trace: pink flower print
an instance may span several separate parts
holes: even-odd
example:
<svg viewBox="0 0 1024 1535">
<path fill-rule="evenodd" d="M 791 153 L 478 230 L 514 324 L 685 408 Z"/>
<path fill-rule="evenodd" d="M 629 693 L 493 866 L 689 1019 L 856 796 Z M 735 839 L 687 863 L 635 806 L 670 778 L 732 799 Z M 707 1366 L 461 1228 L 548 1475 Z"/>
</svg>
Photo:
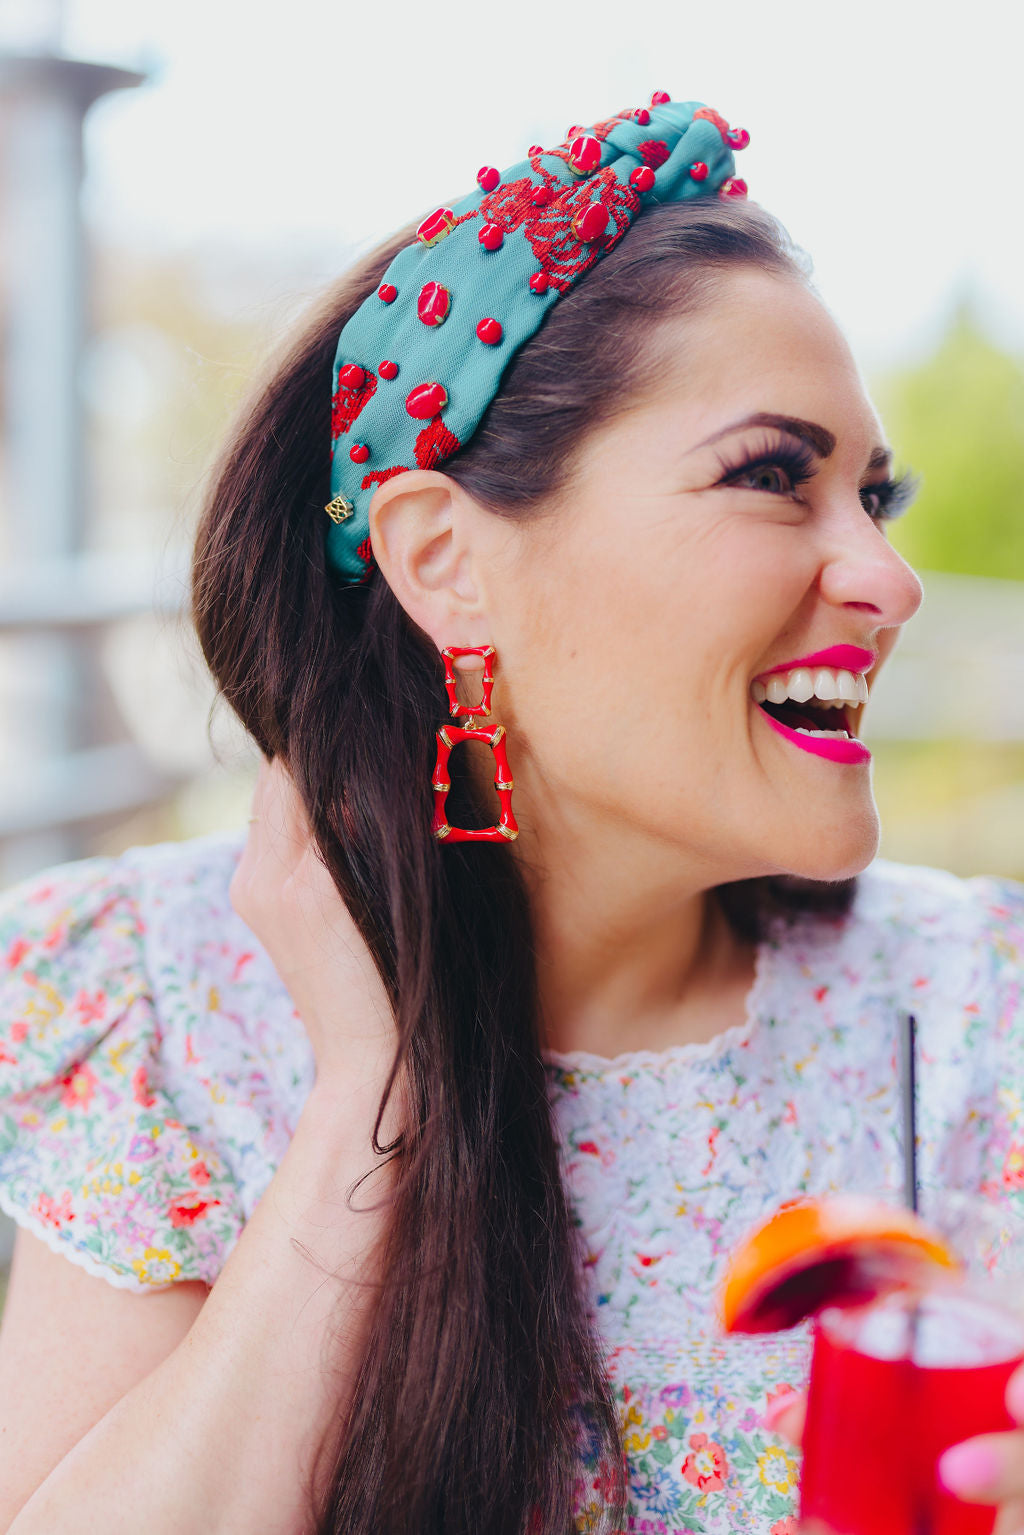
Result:
<svg viewBox="0 0 1024 1535">
<path fill-rule="evenodd" d="M 60 1079 L 62 1088 L 61 1103 L 66 1107 L 73 1108 L 80 1107 L 88 1110 L 95 1092 L 97 1084 L 96 1075 L 90 1066 L 84 1064 Z"/>
<path fill-rule="evenodd" d="M 18 1020 L 11 1025 L 11 1036 L 15 1043 L 21 1042 L 27 1037 L 29 1030 L 29 1025 L 27 1021 L 22 1020 Z"/>
<path fill-rule="evenodd" d="M 821 1004 L 827 994 L 829 987 L 826 983 L 814 989 L 813 995 L 816 1002 Z"/>
<path fill-rule="evenodd" d="M 687 1383 L 672 1383 L 661 1388 L 658 1401 L 674 1407 L 684 1407 L 690 1405 L 693 1399 L 693 1392 Z"/>
<path fill-rule="evenodd" d="M 1005 1189 L 1024 1189 L 1024 1142 L 1018 1142 L 1011 1145 L 1003 1165 L 1002 1174 L 1002 1184 Z"/>
<path fill-rule="evenodd" d="M 706 1434 L 696 1434 L 689 1438 L 690 1452 L 681 1469 L 683 1477 L 697 1487 L 700 1492 L 720 1490 L 725 1484 L 725 1479 L 728 1474 L 728 1464 L 724 1449 L 720 1444 L 710 1440 Z"/>
<path fill-rule="evenodd" d="M 660 1261 L 662 1255 L 650 1255 L 637 1252 L 636 1256 L 640 1265 L 644 1267 L 649 1267 Z"/>
<path fill-rule="evenodd" d="M 192 1166 L 189 1171 L 189 1175 L 193 1182 L 199 1185 L 204 1185 L 210 1183 L 210 1175 L 208 1170 L 204 1161 L 199 1161 Z"/>
<path fill-rule="evenodd" d="M 145 1065 L 140 1065 L 133 1074 L 132 1081 L 133 1097 L 135 1102 L 141 1106 L 149 1108 L 155 1104 L 156 1100 L 149 1087 L 146 1069 Z"/>
<path fill-rule="evenodd" d="M 581 1153 L 585 1153 L 600 1156 L 599 1148 L 595 1142 L 589 1140 L 580 1143 L 578 1149 Z"/>
<path fill-rule="evenodd" d="M 204 1217 L 209 1208 L 221 1204 L 220 1199 L 210 1201 L 200 1201 L 195 1204 L 186 1204 L 182 1202 L 172 1203 L 169 1207 L 169 1216 L 172 1226 L 177 1228 L 192 1226 Z"/>
<path fill-rule="evenodd" d="M 101 1021 L 106 1008 L 106 995 L 101 989 L 91 994 L 83 989 L 78 992 L 72 1007 L 80 1014 L 81 1022 L 86 1025 L 94 1021 Z"/>
<path fill-rule="evenodd" d="M 245 951 L 238 956 L 234 965 L 231 977 L 232 981 L 239 981 L 243 967 L 254 959 L 254 953 L 250 951 Z"/>
<path fill-rule="evenodd" d="M 59 946 L 63 941 L 66 936 L 67 930 L 67 921 L 61 920 L 49 931 L 43 941 L 43 947 L 47 949 L 53 949 Z"/>
<path fill-rule="evenodd" d="M 770 1529 L 769 1535 L 797 1535 L 798 1529 L 796 1518 L 793 1516 L 787 1516 L 773 1523 Z"/>
<path fill-rule="evenodd" d="M 702 1176 L 706 1176 L 710 1173 L 714 1163 L 716 1155 L 716 1142 L 720 1132 L 720 1127 L 716 1126 L 710 1132 L 707 1138 L 707 1144 L 709 1152 L 709 1159 L 702 1171 Z"/>
<path fill-rule="evenodd" d="M 157 1148 L 151 1135 L 143 1134 L 136 1134 L 130 1143 L 127 1154 L 128 1160 L 135 1161 L 147 1160 L 156 1155 Z"/>
<path fill-rule="evenodd" d="M 70 1206 L 70 1192 L 65 1190 L 58 1204 L 47 1194 L 43 1193 L 38 1196 L 32 1213 L 45 1224 L 58 1229 L 64 1224 L 71 1221 L 76 1217 Z"/>
<path fill-rule="evenodd" d="M 0 1063 L 17 1064 L 18 1057 L 9 1050 L 4 1043 L 0 1040 Z"/>
<path fill-rule="evenodd" d="M 13 941 L 5 957 L 5 967 L 14 970 L 29 951 L 30 946 L 24 939 L 19 937 Z"/>
</svg>

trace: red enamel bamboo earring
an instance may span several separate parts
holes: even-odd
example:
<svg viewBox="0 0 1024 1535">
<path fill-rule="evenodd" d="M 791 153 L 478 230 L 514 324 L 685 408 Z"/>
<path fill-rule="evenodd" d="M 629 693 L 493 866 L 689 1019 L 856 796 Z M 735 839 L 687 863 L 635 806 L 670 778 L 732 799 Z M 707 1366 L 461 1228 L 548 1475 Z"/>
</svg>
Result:
<svg viewBox="0 0 1024 1535">
<path fill-rule="evenodd" d="M 437 728 L 436 735 L 438 746 L 432 781 L 435 803 L 432 831 L 437 840 L 458 841 L 511 841 L 517 837 L 519 830 L 511 805 L 513 782 L 507 758 L 504 725 L 476 724 L 476 717 L 490 714 L 493 683 L 493 661 L 496 647 L 488 645 L 476 647 L 445 647 L 441 651 L 445 667 L 445 682 L 452 719 L 467 716 L 466 726 L 445 724 Z M 489 828 L 470 829 L 451 826 L 446 817 L 446 799 L 451 786 L 448 768 L 451 751 L 457 744 L 470 740 L 484 741 L 491 747 L 495 761 L 495 784 L 501 807 L 497 824 Z M 476 654 L 484 658 L 482 681 L 483 696 L 479 705 L 462 705 L 457 701 L 454 657 Z"/>
</svg>

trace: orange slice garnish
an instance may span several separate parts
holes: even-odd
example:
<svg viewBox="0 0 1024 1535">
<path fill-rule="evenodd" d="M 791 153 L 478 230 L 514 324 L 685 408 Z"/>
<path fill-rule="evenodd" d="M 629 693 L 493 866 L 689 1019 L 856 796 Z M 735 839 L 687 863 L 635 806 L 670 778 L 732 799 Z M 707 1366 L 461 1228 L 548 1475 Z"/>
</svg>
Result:
<svg viewBox="0 0 1024 1535">
<path fill-rule="evenodd" d="M 732 1252 L 717 1293 L 719 1318 L 725 1333 L 757 1333 L 791 1328 L 827 1305 L 862 1305 L 893 1289 L 929 1285 L 938 1275 L 961 1269 L 960 1261 L 941 1235 L 911 1210 L 865 1196 L 841 1194 L 786 1200 L 773 1215 L 752 1229 Z"/>
</svg>

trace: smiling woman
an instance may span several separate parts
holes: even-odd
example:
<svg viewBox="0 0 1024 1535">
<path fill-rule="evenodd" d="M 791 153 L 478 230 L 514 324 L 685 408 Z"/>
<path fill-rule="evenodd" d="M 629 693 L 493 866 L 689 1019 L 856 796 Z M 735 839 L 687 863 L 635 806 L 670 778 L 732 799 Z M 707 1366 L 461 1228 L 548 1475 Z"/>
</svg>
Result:
<svg viewBox="0 0 1024 1535">
<path fill-rule="evenodd" d="M 1021 1198 L 1022 1097 L 1000 1089 L 1024 1075 L 1024 886 L 878 860 L 879 826 L 863 724 L 874 681 L 922 599 L 922 584 L 885 535 L 911 498 L 846 343 L 778 222 L 746 199 L 731 157 L 747 140 L 715 111 L 662 93 L 503 172 L 484 166 L 469 197 L 405 227 L 340 278 L 247 400 L 215 466 L 194 549 L 193 616 L 212 674 L 263 755 L 250 828 L 52 872 L 7 898 L 0 933 L 11 962 L 4 1058 L 18 1075 L 0 1148 L 4 1204 L 60 1254 L 128 1288 L 203 1280 L 214 1286 L 183 1346 L 46 1481 L 14 1531 L 209 1527 L 343 1535 L 565 1535 L 566 1530 L 792 1534 L 799 1458 L 774 1433 L 773 1407 L 806 1378 L 809 1333 L 719 1336 L 713 1299 L 730 1247 L 783 1198 L 840 1188 L 899 1192 L 903 1167 L 894 1043 L 901 1009 L 919 1019 L 921 1179 Z M 142 1184 L 126 1212 L 93 1203 L 96 1164 L 120 1145 Z M 37 1036 L 21 1025 L 46 1004 L 52 1023 Z M 351 1202 L 371 1172 L 381 1196 Z"/>
</svg>

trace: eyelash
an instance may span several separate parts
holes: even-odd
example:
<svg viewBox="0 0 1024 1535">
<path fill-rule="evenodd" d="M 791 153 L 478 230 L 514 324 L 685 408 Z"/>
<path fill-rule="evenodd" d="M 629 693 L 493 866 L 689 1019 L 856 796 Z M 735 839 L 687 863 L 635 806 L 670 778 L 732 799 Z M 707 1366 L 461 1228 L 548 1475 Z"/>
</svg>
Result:
<svg viewBox="0 0 1024 1535">
<path fill-rule="evenodd" d="M 789 491 L 764 491 L 768 494 L 787 495 L 812 478 L 818 460 L 809 446 L 781 440 L 765 440 L 760 449 L 740 463 L 729 465 L 719 458 L 722 471 L 721 484 L 733 484 L 743 476 L 764 468 L 782 469 L 789 481 Z M 877 509 L 873 511 L 866 505 L 865 509 L 876 522 L 891 521 L 901 516 L 910 508 L 918 489 L 918 478 L 909 470 L 898 477 L 861 486 L 861 495 L 877 498 Z"/>
</svg>

